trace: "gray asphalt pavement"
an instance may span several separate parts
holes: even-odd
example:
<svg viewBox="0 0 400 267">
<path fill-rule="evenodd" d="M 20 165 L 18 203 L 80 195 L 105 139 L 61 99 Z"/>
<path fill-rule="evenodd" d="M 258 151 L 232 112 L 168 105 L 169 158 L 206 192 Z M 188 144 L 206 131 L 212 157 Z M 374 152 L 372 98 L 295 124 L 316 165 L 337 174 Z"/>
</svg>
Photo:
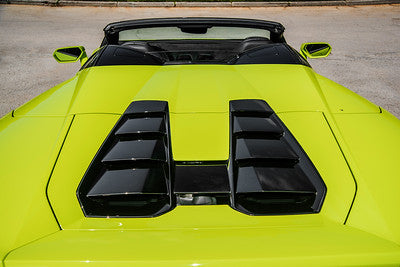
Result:
<svg viewBox="0 0 400 267">
<path fill-rule="evenodd" d="M 52 57 L 52 53 L 56 47 L 83 45 L 90 54 L 101 42 L 103 27 L 110 22 L 130 19 L 156 17 L 191 16 L 214 16 L 253 18 L 280 21 L 287 29 L 285 35 L 288 43 L 298 49 L 303 42 L 324 41 L 333 45 L 333 52 L 328 58 L 310 60 L 311 64 L 317 72 L 343 85 L 373 102 L 381 106 L 400 118 L 400 5 L 363 6 L 349 7 L 287 7 L 233 8 L 141 8 L 56 7 L 0 5 L 0 117 L 55 85 L 73 76 L 79 68 L 79 64 L 58 64 Z"/>
</svg>

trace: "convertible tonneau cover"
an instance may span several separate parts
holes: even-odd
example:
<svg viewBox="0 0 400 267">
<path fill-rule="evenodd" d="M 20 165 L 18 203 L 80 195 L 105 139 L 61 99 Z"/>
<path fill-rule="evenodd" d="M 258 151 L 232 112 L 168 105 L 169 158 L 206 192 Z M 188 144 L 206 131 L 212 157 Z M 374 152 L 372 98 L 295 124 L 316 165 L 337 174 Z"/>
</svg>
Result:
<svg viewBox="0 0 400 267">
<path fill-rule="evenodd" d="M 146 19 L 130 20 L 111 23 L 104 28 L 105 36 L 102 45 L 113 43 L 117 38 L 119 32 L 125 30 L 138 28 L 159 27 L 173 26 L 181 28 L 209 28 L 214 26 L 233 27 L 239 27 L 263 29 L 267 30 L 271 32 L 271 40 L 281 41 L 285 42 L 282 35 L 285 29 L 283 25 L 277 22 L 268 21 L 251 19 L 233 18 L 222 18 L 182 17 L 180 18 L 166 18 Z"/>
</svg>

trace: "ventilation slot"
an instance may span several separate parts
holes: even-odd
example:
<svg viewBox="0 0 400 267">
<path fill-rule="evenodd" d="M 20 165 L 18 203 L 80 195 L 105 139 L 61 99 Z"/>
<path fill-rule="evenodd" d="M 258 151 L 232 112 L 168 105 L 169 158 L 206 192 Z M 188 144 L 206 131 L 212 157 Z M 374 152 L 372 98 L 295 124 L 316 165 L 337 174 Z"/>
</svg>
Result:
<svg viewBox="0 0 400 267">
<path fill-rule="evenodd" d="M 319 211 L 326 191 L 326 187 L 312 163 L 289 131 L 264 100 L 236 100 L 230 102 L 231 120 L 231 161 L 230 168 L 233 206 L 240 211 L 252 215 L 283 214 L 312 213 Z"/>
<path fill-rule="evenodd" d="M 174 191 L 177 197 L 177 205 L 211 205 L 230 204 L 230 189 L 228 171 L 226 164 L 218 164 L 212 165 L 213 162 L 205 162 L 205 164 L 189 165 L 182 165 L 178 161 L 175 170 L 175 174 Z"/>
<path fill-rule="evenodd" d="M 138 101 L 132 103 L 120 119 L 98 152 L 84 177 L 78 190 L 78 196 L 86 216 L 113 216 L 136 217 L 148 217 L 157 216 L 166 212 L 170 209 L 172 204 L 170 170 L 171 157 L 169 139 L 168 107 L 167 102 L 159 101 Z"/>
<path fill-rule="evenodd" d="M 314 166 L 293 136 L 266 102 L 261 100 L 230 100 L 230 156 L 228 161 L 173 161 L 171 151 L 168 106 L 166 101 L 138 101 L 132 102 L 103 143 L 84 176 L 76 194 L 86 217 L 153 217 L 161 215 L 180 205 L 229 205 L 239 211 L 249 215 L 294 214 L 319 212 L 326 192 L 326 187 Z"/>
</svg>

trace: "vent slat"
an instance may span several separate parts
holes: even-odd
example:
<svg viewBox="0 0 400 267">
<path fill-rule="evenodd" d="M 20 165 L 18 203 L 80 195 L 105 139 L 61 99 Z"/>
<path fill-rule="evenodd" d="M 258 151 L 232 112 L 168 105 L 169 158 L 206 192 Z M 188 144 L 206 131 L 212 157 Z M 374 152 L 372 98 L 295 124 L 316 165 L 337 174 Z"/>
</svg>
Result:
<svg viewBox="0 0 400 267">
<path fill-rule="evenodd" d="M 162 193 L 166 194 L 167 192 L 166 176 L 162 168 L 151 168 L 141 169 L 133 168 L 135 169 L 115 170 L 106 171 L 100 178 L 87 194 L 88 197 L 112 195 L 133 194 L 156 193 Z"/>
<path fill-rule="evenodd" d="M 244 137 L 257 136 L 273 136 L 277 137 L 282 136 L 284 130 L 269 118 L 247 117 L 236 117 L 235 115 L 233 125 L 233 134 L 239 137 Z"/>
<path fill-rule="evenodd" d="M 235 159 L 238 161 L 248 160 L 267 159 L 279 159 L 293 161 L 297 161 L 298 157 L 294 151 L 284 142 L 280 140 L 254 139 L 237 139 L 236 144 Z"/>
<path fill-rule="evenodd" d="M 118 162 L 122 162 L 140 160 L 166 161 L 166 149 L 163 140 L 134 140 L 132 141 L 123 141 L 116 143 L 112 149 L 105 156 L 102 161 L 104 163 Z"/>
<path fill-rule="evenodd" d="M 152 217 L 158 214 L 167 212 L 170 208 L 170 196 L 167 194 L 129 194 L 127 195 L 115 195 L 95 197 L 87 198 L 85 211 L 87 215 L 96 217 L 101 216 L 135 217 Z"/>
<path fill-rule="evenodd" d="M 143 101 L 135 101 L 131 103 L 124 113 L 126 115 L 135 115 L 152 114 L 156 113 L 165 114 L 168 112 L 168 103 L 164 101 L 157 101 L 145 100 Z"/>
<path fill-rule="evenodd" d="M 163 118 L 152 118 L 146 117 L 148 118 L 139 118 L 129 119 L 117 130 L 115 134 L 118 135 L 140 135 L 149 134 L 164 135 L 166 134 L 165 123 Z"/>
<path fill-rule="evenodd" d="M 316 198 L 316 194 L 314 192 L 310 193 L 288 192 L 265 192 L 261 193 L 240 193 L 236 194 L 236 203 L 238 207 L 246 213 L 253 215 L 257 215 L 264 214 L 262 215 L 273 214 L 288 214 L 307 213 L 311 213 L 314 211 L 312 207 L 314 202 Z"/>
<path fill-rule="evenodd" d="M 262 167 L 247 167 L 239 168 L 238 173 L 236 192 L 238 193 L 251 192 L 268 192 L 279 191 L 316 192 L 315 188 L 298 166 L 290 168 Z"/>
<path fill-rule="evenodd" d="M 275 112 L 267 105 L 265 101 L 261 100 L 254 99 L 252 100 L 241 100 L 231 101 L 230 104 L 230 109 L 232 114 L 237 115 L 245 116 L 248 115 L 263 116 L 267 117 Z"/>
</svg>

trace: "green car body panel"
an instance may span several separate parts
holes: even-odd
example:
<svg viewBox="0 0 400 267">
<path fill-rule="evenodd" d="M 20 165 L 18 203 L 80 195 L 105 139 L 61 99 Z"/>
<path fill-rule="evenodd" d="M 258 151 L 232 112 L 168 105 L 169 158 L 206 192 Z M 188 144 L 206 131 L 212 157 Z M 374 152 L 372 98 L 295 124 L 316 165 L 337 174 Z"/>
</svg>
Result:
<svg viewBox="0 0 400 267">
<path fill-rule="evenodd" d="M 398 211 L 400 182 L 398 168 L 400 144 L 400 121 L 389 113 L 345 88 L 317 74 L 309 67 L 301 65 L 279 64 L 256 64 L 252 65 L 181 65 L 159 66 L 96 66 L 81 70 L 71 79 L 47 91 L 4 117 L 0 121 L 0 154 L 1 186 L 0 255 L 5 266 L 195 266 L 400 266 L 400 215 Z M 76 195 L 77 188 L 96 153 L 122 114 L 132 101 L 145 100 L 163 100 L 169 103 L 172 155 L 176 161 L 227 161 L 229 157 L 229 101 L 238 99 L 265 99 L 293 135 L 316 167 L 327 187 L 327 193 L 320 212 L 314 214 L 251 216 L 239 212 L 226 205 L 178 206 L 170 212 L 154 218 L 99 218 L 85 217 Z"/>
</svg>

